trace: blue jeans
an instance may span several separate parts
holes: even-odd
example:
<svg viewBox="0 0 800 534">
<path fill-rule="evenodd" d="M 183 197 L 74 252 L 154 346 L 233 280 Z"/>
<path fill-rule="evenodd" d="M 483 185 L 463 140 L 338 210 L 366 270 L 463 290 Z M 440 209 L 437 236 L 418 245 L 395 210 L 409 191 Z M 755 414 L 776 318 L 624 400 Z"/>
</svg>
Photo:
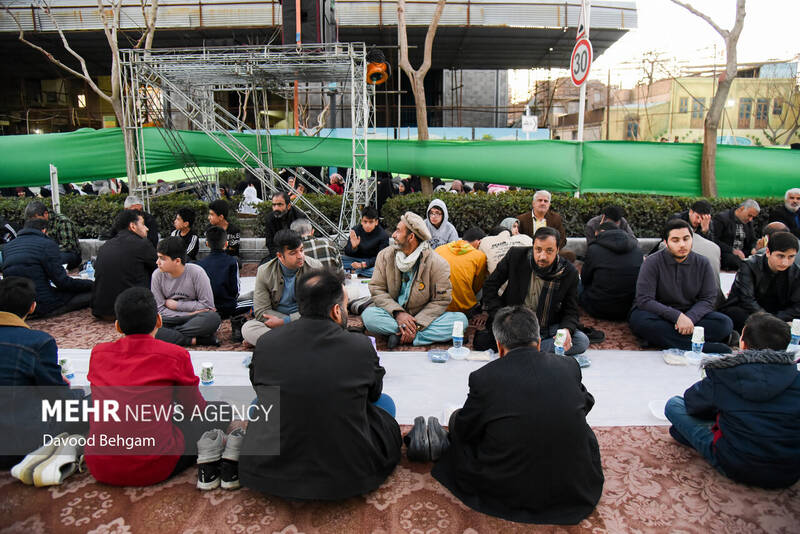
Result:
<svg viewBox="0 0 800 534">
<path fill-rule="evenodd" d="M 396 415 L 396 408 L 395 404 L 393 400 L 388 394 L 382 393 L 378 400 L 372 404 L 377 407 L 382 409 L 388 413 L 394 418 Z"/>
<path fill-rule="evenodd" d="M 445 312 L 422 330 L 418 331 L 413 341 L 414 346 L 428 345 L 433 343 L 450 341 L 452 339 L 453 325 L 456 321 L 462 322 L 465 333 L 469 322 L 465 314 L 458 312 Z M 388 335 L 395 334 L 400 330 L 394 317 L 382 308 L 376 306 L 372 306 L 363 311 L 361 316 L 366 330 L 375 334 Z"/>
<path fill-rule="evenodd" d="M 572 347 L 564 354 L 570 356 L 581 355 L 588 349 L 590 342 L 587 336 L 577 328 L 572 336 Z M 558 323 L 550 326 L 546 332 L 542 332 L 541 347 L 541 352 L 548 353 L 554 352 L 554 337 L 560 326 Z"/>
<path fill-rule="evenodd" d="M 368 258 L 350 257 L 352 256 L 343 255 L 341 256 L 342 262 L 342 266 L 345 271 L 351 271 L 351 264 L 354 262 L 358 262 L 360 263 L 368 261 Z M 374 267 L 365 268 L 354 271 L 359 275 L 367 278 L 371 278 L 373 274 Z"/>
<path fill-rule="evenodd" d="M 713 452 L 713 443 L 714 435 L 711 428 L 715 422 L 694 417 L 688 414 L 683 397 L 674 395 L 665 405 L 665 415 L 672 424 L 672 430 L 677 433 L 679 437 L 683 439 L 683 443 L 692 447 L 717 470 L 724 475 L 718 460 Z M 676 441 L 681 441 L 677 436 Z"/>
</svg>

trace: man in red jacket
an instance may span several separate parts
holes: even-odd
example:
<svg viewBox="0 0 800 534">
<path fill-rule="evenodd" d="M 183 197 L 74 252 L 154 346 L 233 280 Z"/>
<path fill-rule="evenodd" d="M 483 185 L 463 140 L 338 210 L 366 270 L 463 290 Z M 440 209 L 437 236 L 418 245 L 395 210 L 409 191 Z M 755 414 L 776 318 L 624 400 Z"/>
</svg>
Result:
<svg viewBox="0 0 800 534">
<path fill-rule="evenodd" d="M 92 386 L 93 401 L 118 402 L 117 421 L 106 412 L 91 418 L 86 453 L 86 463 L 93 476 L 99 481 L 107 484 L 140 486 L 156 484 L 196 463 L 196 442 L 205 431 L 227 427 L 228 423 L 192 417 L 197 411 L 205 415 L 206 403 L 198 388 L 199 379 L 194 372 L 188 351 L 180 346 L 154 339 L 155 333 L 162 324 L 153 295 L 147 288 L 133 287 L 121 293 L 115 302 L 116 328 L 126 336 L 115 342 L 98 344 L 92 351 L 88 379 Z"/>
</svg>

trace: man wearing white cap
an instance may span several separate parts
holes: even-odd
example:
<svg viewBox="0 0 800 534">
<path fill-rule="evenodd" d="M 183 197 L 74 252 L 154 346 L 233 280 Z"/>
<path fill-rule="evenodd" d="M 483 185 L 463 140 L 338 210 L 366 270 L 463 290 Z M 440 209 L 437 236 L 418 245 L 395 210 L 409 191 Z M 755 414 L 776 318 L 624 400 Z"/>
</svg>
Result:
<svg viewBox="0 0 800 534">
<path fill-rule="evenodd" d="M 400 219 L 392 236 L 391 246 L 384 249 L 377 256 L 373 276 L 369 285 L 374 304 L 363 312 L 362 319 L 367 330 L 373 333 L 389 336 L 389 349 L 393 348 L 399 344 L 427 345 L 436 342 L 448 341 L 452 338 L 454 322 L 460 322 L 466 331 L 468 320 L 463 313 L 446 311 L 451 301 L 452 289 L 448 262 L 431 250 L 428 242 L 430 235 L 423 219 L 415 213 L 406 212 Z"/>
</svg>

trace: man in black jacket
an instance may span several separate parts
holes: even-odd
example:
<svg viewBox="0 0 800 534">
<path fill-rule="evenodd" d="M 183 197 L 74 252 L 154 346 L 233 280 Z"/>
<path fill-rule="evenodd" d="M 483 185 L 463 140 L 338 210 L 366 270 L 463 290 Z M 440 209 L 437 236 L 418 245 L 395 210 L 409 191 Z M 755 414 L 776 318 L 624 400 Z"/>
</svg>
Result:
<svg viewBox="0 0 800 534">
<path fill-rule="evenodd" d="M 594 404 L 593 396 L 583 387 L 580 367 L 570 358 L 545 353 L 540 350 L 539 327 L 536 317 L 528 307 L 516 306 L 499 309 L 492 324 L 501 357 L 469 375 L 469 394 L 464 406 L 451 415 L 449 426 L 450 445 L 433 468 L 432 475 L 468 506 L 483 513 L 516 522 L 558 524 L 577 524 L 592 512 L 600 498 L 604 482 L 597 439 L 585 419 Z"/>
<path fill-rule="evenodd" d="M 755 255 L 743 262 L 737 274 L 727 301 L 720 311 L 732 319 L 735 330 L 740 331 L 751 314 L 765 311 L 773 314 L 783 321 L 790 322 L 795 318 L 800 318 L 800 268 L 793 263 L 798 251 L 798 239 L 788 232 L 776 232 L 768 239 L 766 255 Z"/>
<path fill-rule="evenodd" d="M 760 213 L 760 208 L 756 200 L 748 199 L 741 203 L 738 208 L 733 208 L 717 213 L 713 219 L 714 240 L 721 249 L 721 265 L 723 270 L 730 270 L 737 271 L 743 261 L 755 252 L 756 238 L 752 220 Z"/>
<path fill-rule="evenodd" d="M 714 235 L 712 225 L 712 208 L 711 204 L 704 200 L 700 200 L 693 203 L 691 207 L 685 211 L 673 214 L 669 219 L 682 219 L 690 224 L 695 235 L 699 235 L 707 240 L 714 241 Z"/>
<path fill-rule="evenodd" d="M 393 471 L 400 459 L 401 441 L 399 426 L 394 418 L 394 404 L 388 396 L 382 394 L 382 380 L 385 372 L 369 339 L 365 336 L 347 331 L 347 295 L 344 290 L 342 274 L 324 270 L 315 270 L 301 276 L 296 285 L 296 295 L 301 318 L 261 336 L 254 350 L 249 378 L 262 405 L 274 404 L 275 387 L 279 387 L 279 422 L 260 420 L 249 423 L 239 462 L 239 475 L 243 486 L 269 494 L 291 499 L 340 500 L 376 490 Z"/>
<path fill-rule="evenodd" d="M 91 301 L 92 281 L 71 278 L 66 272 L 61 262 L 58 244 L 44 233 L 48 225 L 47 219 L 28 219 L 16 239 L 4 246 L 2 270 L 4 276 L 18 276 L 31 279 L 35 283 L 37 307 L 32 318 L 53 316 L 88 307 Z"/>
<path fill-rule="evenodd" d="M 158 241 L 160 240 L 159 225 L 157 219 L 152 215 L 144 211 L 144 207 L 142 201 L 136 196 L 130 195 L 126 197 L 124 204 L 124 208 L 140 212 L 144 219 L 144 224 L 147 228 L 147 238 L 152 244 L 154 248 L 157 247 Z"/>
<path fill-rule="evenodd" d="M 771 220 L 783 222 L 795 236 L 800 237 L 800 188 L 793 188 L 786 191 L 784 201 L 784 205 L 772 210 L 771 215 Z"/>
<path fill-rule="evenodd" d="M 589 245 L 581 274 L 582 288 L 579 298 L 583 310 L 593 317 L 619 320 L 627 318 L 635 296 L 636 281 L 644 258 L 637 240 L 612 222 L 605 222 L 600 225 L 596 240 Z"/>
<path fill-rule="evenodd" d="M 544 227 L 534 232 L 533 247 L 512 247 L 484 284 L 484 301 L 490 314 L 486 329 L 491 329 L 491 319 L 502 306 L 524 305 L 535 312 L 541 327 L 543 352 L 552 352 L 554 348 L 554 336 L 559 328 L 566 329 L 568 333 L 564 348 L 565 354 L 577 356 L 583 354 L 589 346 L 589 340 L 584 333 L 578 330 L 579 314 L 577 294 L 578 272 L 572 264 L 558 254 L 560 235 L 556 228 Z M 501 296 L 498 291 L 506 281 L 508 285 Z"/>
<path fill-rule="evenodd" d="M 92 299 L 92 314 L 104 320 L 115 320 L 114 304 L 118 295 L 130 287 L 141 287 L 150 288 L 151 276 L 156 267 L 156 250 L 147 238 L 148 230 L 141 212 L 130 210 L 122 210 L 113 223 L 116 236 L 104 243 L 98 251 L 95 267 L 95 284 Z"/>
<path fill-rule="evenodd" d="M 342 267 L 347 271 L 355 272 L 360 275 L 368 278 L 372 277 L 376 260 L 378 253 L 389 245 L 389 235 L 385 229 L 380 226 L 378 211 L 369 205 L 362 209 L 360 223 L 352 228 L 342 256 Z"/>
<path fill-rule="evenodd" d="M 278 231 L 290 229 L 291 223 L 295 220 L 301 218 L 305 218 L 305 214 L 291 204 L 290 198 L 288 192 L 279 192 L 273 194 L 271 200 L 272 208 L 272 212 L 267 216 L 265 224 L 266 233 L 265 240 L 265 245 L 268 251 L 267 255 L 261 260 L 261 264 L 265 263 L 273 259 L 278 251 L 274 238 Z"/>
</svg>

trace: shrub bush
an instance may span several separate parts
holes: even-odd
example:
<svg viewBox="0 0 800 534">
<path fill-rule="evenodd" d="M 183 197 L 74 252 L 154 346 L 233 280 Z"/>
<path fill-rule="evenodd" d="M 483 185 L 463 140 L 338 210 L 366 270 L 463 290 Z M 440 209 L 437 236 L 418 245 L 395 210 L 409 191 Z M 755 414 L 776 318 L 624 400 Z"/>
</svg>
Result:
<svg viewBox="0 0 800 534">
<path fill-rule="evenodd" d="M 106 234 L 109 230 L 117 214 L 123 207 L 125 195 L 111 195 L 89 196 L 66 195 L 60 197 L 62 213 L 68 217 L 77 225 L 80 238 L 97 238 Z M 209 223 L 207 219 L 208 205 L 192 194 L 184 193 L 177 193 L 153 199 L 150 204 L 150 213 L 158 219 L 161 236 L 167 236 L 173 229 L 173 221 L 179 207 L 190 207 L 196 211 L 195 229 L 198 235 L 203 235 Z M 0 198 L 0 213 L 17 228 L 21 228 L 24 222 L 23 218 L 24 210 L 28 202 L 34 199 Z M 230 199 L 232 221 L 237 221 L 236 212 L 240 198 Z M 39 199 L 48 207 L 52 208 L 51 198 Z"/>
</svg>

